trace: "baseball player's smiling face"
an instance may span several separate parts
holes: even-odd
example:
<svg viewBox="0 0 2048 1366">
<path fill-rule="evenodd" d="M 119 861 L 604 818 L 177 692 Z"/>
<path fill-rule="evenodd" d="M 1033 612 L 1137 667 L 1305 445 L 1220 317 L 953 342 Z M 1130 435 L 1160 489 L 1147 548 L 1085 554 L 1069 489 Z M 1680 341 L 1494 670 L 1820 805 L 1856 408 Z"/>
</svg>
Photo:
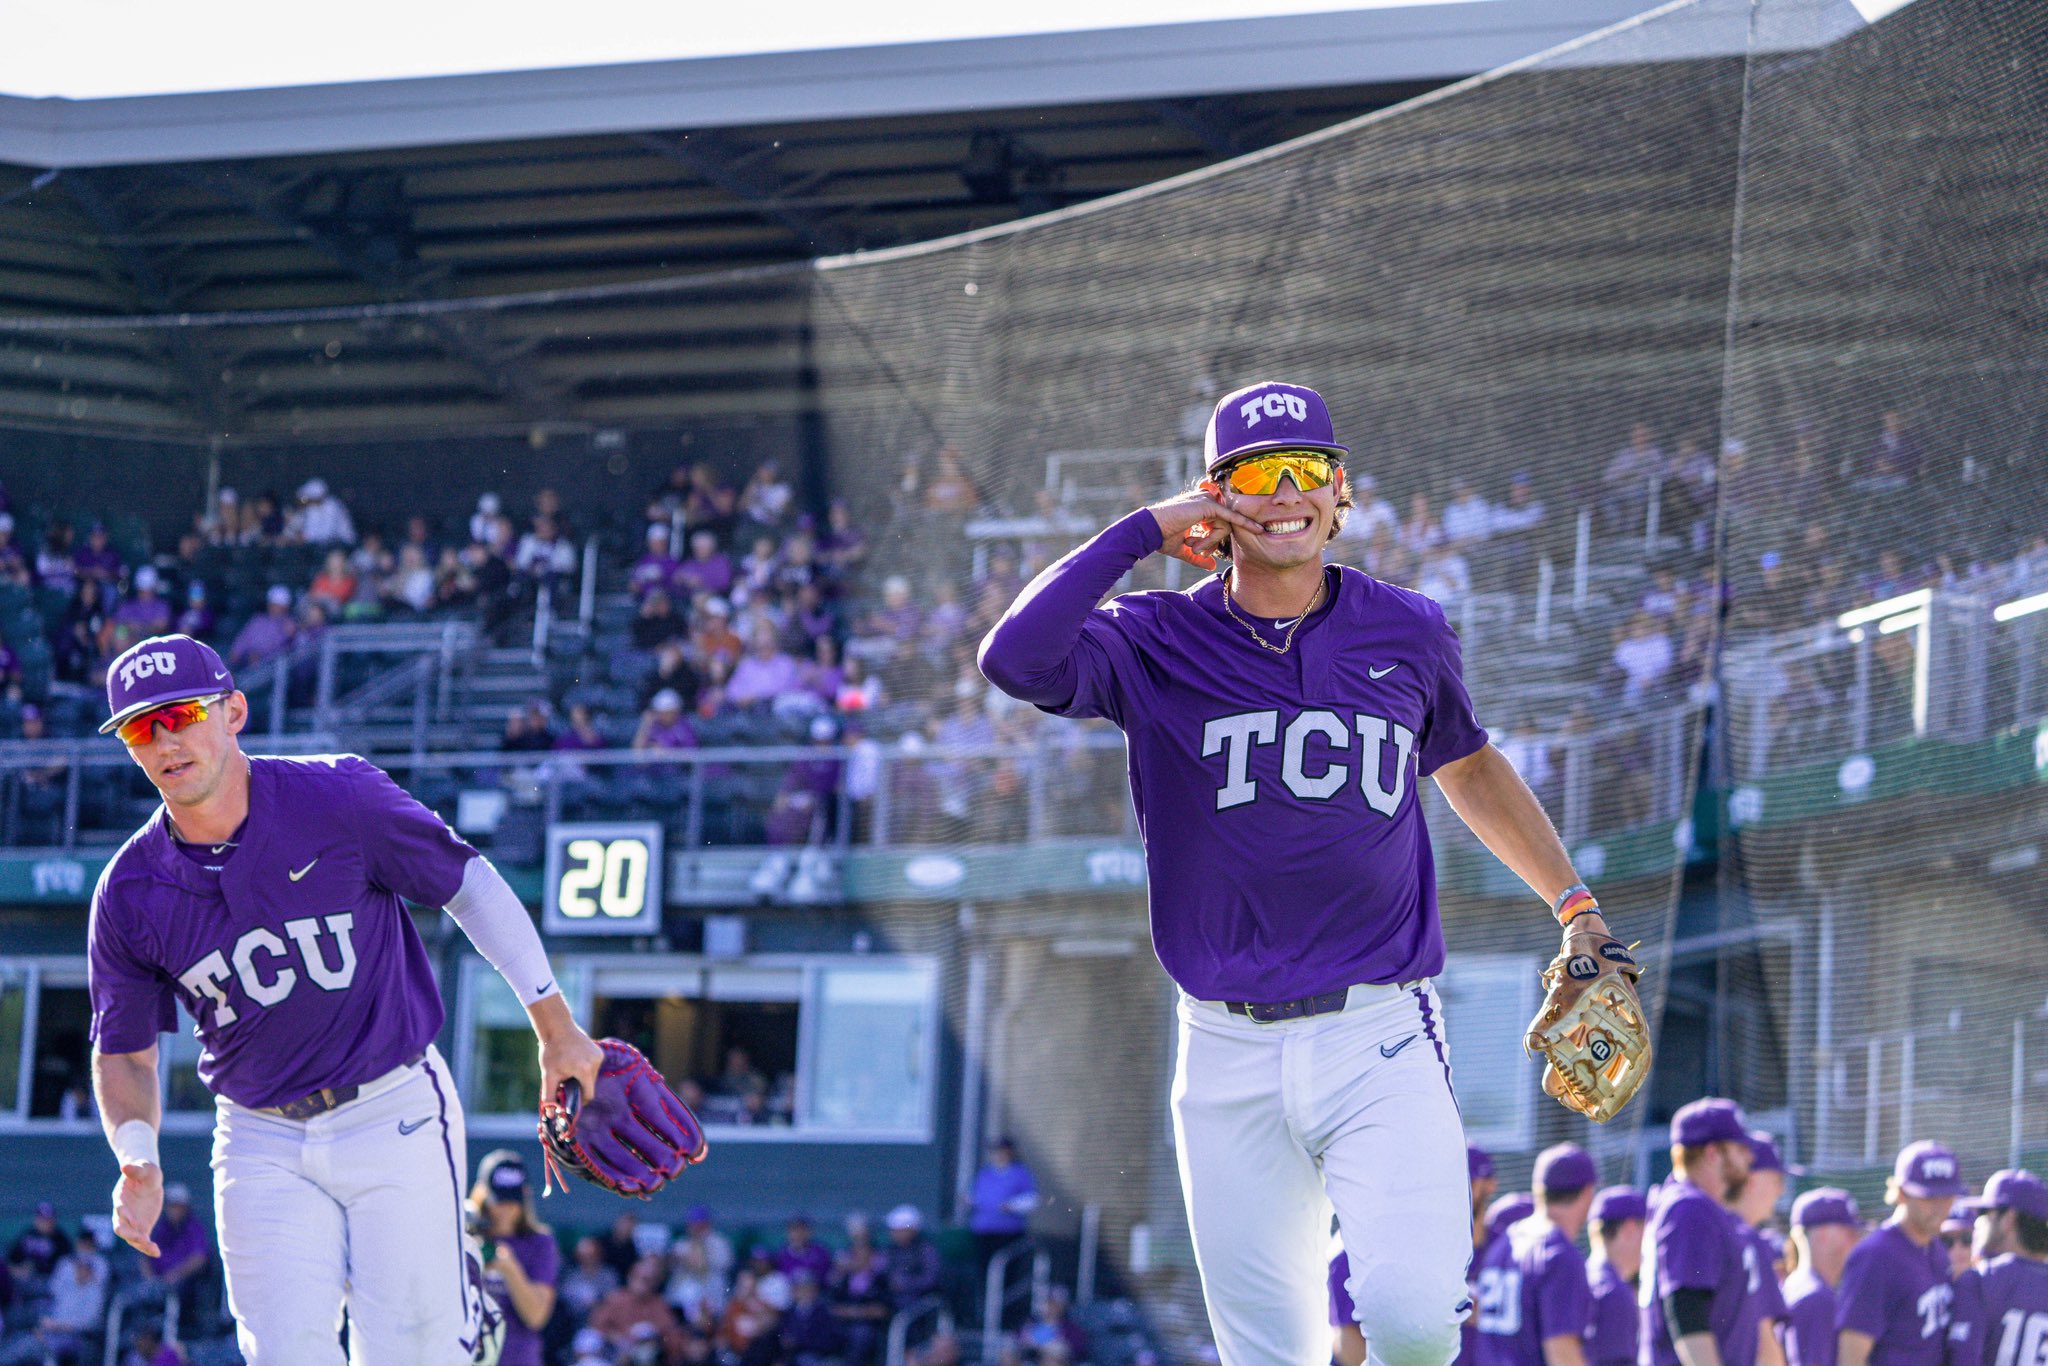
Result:
<svg viewBox="0 0 2048 1366">
<path fill-rule="evenodd" d="M 1298 488 L 1291 475 L 1282 475 L 1273 493 L 1264 496 L 1246 495 L 1226 488 L 1226 506 L 1261 524 L 1264 532 L 1255 536 L 1234 530 L 1231 543 L 1233 560 L 1239 565 L 1283 572 L 1320 560 L 1322 550 L 1334 530 L 1334 520 L 1344 478 L 1341 466 L 1330 484 L 1305 492 Z"/>
<path fill-rule="evenodd" d="M 172 807 L 195 807 L 215 796 L 231 761 L 239 761 L 239 746 L 235 737 L 247 721 L 247 703 L 238 691 L 223 702 L 210 706 L 206 719 L 173 732 L 159 725 L 148 744 L 130 747 L 128 753 Z"/>
</svg>

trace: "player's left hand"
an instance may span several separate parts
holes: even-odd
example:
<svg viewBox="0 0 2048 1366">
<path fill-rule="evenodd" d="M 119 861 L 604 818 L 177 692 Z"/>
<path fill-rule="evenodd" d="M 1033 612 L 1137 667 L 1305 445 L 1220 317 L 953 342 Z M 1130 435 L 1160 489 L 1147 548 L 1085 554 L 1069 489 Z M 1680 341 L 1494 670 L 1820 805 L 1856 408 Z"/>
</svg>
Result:
<svg viewBox="0 0 2048 1366">
<path fill-rule="evenodd" d="M 164 1185 L 161 1169 L 153 1163 L 124 1164 L 121 1176 L 113 1191 L 113 1228 L 116 1235 L 140 1252 L 151 1257 L 159 1256 L 160 1252 L 151 1235 L 162 1209 Z"/>
<path fill-rule="evenodd" d="M 603 1050 L 569 1015 L 565 1005 L 555 996 L 554 1001 L 560 1004 L 559 1018 L 544 1024 L 536 1018 L 541 1076 L 540 1103 L 544 1105 L 555 1099 L 563 1082 L 572 1078 L 577 1081 L 586 1097 L 595 1094 L 598 1074 L 603 1060 Z"/>
</svg>

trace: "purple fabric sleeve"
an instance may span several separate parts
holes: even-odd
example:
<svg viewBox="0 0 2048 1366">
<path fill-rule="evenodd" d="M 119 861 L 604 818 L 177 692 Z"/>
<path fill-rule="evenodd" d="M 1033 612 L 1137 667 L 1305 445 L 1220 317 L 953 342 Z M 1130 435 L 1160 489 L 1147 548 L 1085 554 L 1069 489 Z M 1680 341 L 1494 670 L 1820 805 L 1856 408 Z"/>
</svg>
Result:
<svg viewBox="0 0 2048 1366">
<path fill-rule="evenodd" d="M 1435 677 L 1425 730 L 1418 740 L 1418 762 L 1420 775 L 1428 776 L 1444 765 L 1474 753 L 1488 742 L 1488 733 L 1478 724 L 1462 675 L 1462 644 L 1438 605 L 1430 604 L 1436 622 L 1435 643 Z"/>
<path fill-rule="evenodd" d="M 110 876 L 103 876 L 92 901 L 88 939 L 88 969 L 92 1043 L 103 1054 L 138 1053 L 156 1044 L 158 1035 L 176 1030 L 176 999 L 169 980 L 134 955 L 127 933 L 107 907 Z"/>
<path fill-rule="evenodd" d="M 356 798 L 355 817 L 369 881 L 419 906 L 442 908 L 459 892 L 469 860 L 479 856 L 440 817 L 403 790 L 386 773 L 363 759 L 351 760 Z"/>
<path fill-rule="evenodd" d="M 1946 1366 L 1980 1366 L 1986 1354 L 1985 1340 L 1991 1326 L 1987 1321 L 1983 1279 L 1980 1269 L 1973 1267 L 1962 1272 L 1955 1280 L 1946 1350 Z"/>
<path fill-rule="evenodd" d="M 1718 1210 L 1702 1199 L 1673 1200 L 1664 1219 L 1658 1221 L 1656 1237 L 1657 1294 L 1661 1296 L 1681 1287 L 1713 1291 L 1720 1285 L 1724 1274 L 1723 1261 L 1726 1252 L 1727 1230 L 1725 1219 Z"/>
<path fill-rule="evenodd" d="M 1864 1240 L 1849 1256 L 1837 1293 L 1836 1326 L 1838 1330 L 1852 1330 L 1864 1333 L 1875 1339 L 1883 1335 L 1887 1326 L 1890 1300 L 1892 1293 L 1889 1261 L 1883 1254 L 1882 1240 L 1874 1238 Z"/>
<path fill-rule="evenodd" d="M 1539 1342 L 1563 1336 L 1582 1339 L 1592 1319 L 1592 1296 L 1583 1261 L 1575 1256 L 1553 1255 L 1548 1260 L 1537 1294 L 1537 1315 L 1540 1327 Z"/>
<path fill-rule="evenodd" d="M 1103 596 L 1136 564 L 1158 549 L 1163 539 L 1158 523 L 1149 510 L 1139 508 L 1038 574 L 990 631 L 980 647 L 979 663 L 984 676 L 1005 693 L 1046 709 L 1074 716 L 1104 716 L 1118 720 L 1122 711 L 1116 660 L 1128 647 L 1116 626 L 1114 610 L 1096 611 Z"/>
</svg>

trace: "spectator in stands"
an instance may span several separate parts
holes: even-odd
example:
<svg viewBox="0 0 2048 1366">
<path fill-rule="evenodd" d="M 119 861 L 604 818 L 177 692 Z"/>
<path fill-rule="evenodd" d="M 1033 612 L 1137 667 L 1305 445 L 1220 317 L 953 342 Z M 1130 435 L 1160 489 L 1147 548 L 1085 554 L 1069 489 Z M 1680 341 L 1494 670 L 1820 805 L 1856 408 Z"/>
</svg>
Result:
<svg viewBox="0 0 2048 1366">
<path fill-rule="evenodd" d="M 595 1236 L 583 1236 L 574 1245 L 571 1267 L 559 1279 L 559 1299 L 575 1320 L 585 1320 L 602 1299 L 621 1285 L 617 1271 L 605 1261 L 605 1243 Z"/>
<path fill-rule="evenodd" d="M 778 549 L 772 537 L 763 535 L 755 537 L 751 548 L 738 564 L 732 595 L 735 605 L 745 607 L 772 591 L 780 561 Z"/>
<path fill-rule="evenodd" d="M 136 1327 L 131 1335 L 128 1349 L 122 1359 L 122 1366 L 184 1366 L 188 1359 L 181 1345 L 165 1342 L 160 1324 L 146 1322 Z"/>
<path fill-rule="evenodd" d="M 317 477 L 304 482 L 297 491 L 297 508 L 288 520 L 284 532 L 285 540 L 310 545 L 353 544 L 358 536 L 347 508 L 330 490 L 325 480 Z"/>
<path fill-rule="evenodd" d="M 1649 424 L 1639 421 L 1631 426 L 1627 441 L 1607 462 L 1602 475 L 1604 494 L 1603 505 L 1610 526 L 1639 526 L 1648 487 L 1652 480 L 1662 478 L 1668 470 L 1666 456 Z"/>
<path fill-rule="evenodd" d="M 657 590 L 667 590 L 681 565 L 669 551 L 670 530 L 666 522 L 652 522 L 647 525 L 645 532 L 645 549 L 631 567 L 628 577 L 628 589 L 635 597 L 642 598 Z"/>
<path fill-rule="evenodd" d="M 1414 584 L 1416 591 L 1448 608 L 1457 606 L 1470 594 L 1472 585 L 1469 563 L 1453 542 L 1448 542 L 1424 552 L 1415 573 Z"/>
<path fill-rule="evenodd" d="M 765 1243 L 756 1243 L 749 1251 L 744 1269 L 740 1274 L 752 1274 L 759 1294 L 764 1302 L 778 1313 L 787 1308 L 792 1299 L 789 1277 L 777 1266 L 775 1251 Z"/>
<path fill-rule="evenodd" d="M 438 561 L 440 549 L 434 539 L 431 525 L 425 516 L 415 514 L 408 519 L 406 535 L 399 548 L 401 558 L 406 548 L 410 547 L 418 551 L 422 561 L 430 568 Z"/>
<path fill-rule="evenodd" d="M 1649 612 L 1637 611 L 1618 635 L 1610 660 L 1623 679 L 1621 696 L 1624 704 L 1635 705 L 1643 701 L 1670 672 L 1675 658 L 1675 650 L 1670 636 Z"/>
<path fill-rule="evenodd" d="M 110 610 L 113 594 L 102 580 L 86 577 L 79 582 L 58 629 L 55 650 L 57 669 L 61 676 L 72 681 L 85 681 L 95 663 L 105 658 L 111 623 Z"/>
<path fill-rule="evenodd" d="M 186 585 L 185 604 L 173 623 L 173 629 L 178 633 L 202 639 L 211 637 L 218 623 L 210 604 L 206 585 L 202 580 L 194 579 Z"/>
<path fill-rule="evenodd" d="M 513 566 L 516 572 L 536 582 L 555 583 L 566 579 L 576 571 L 576 555 L 574 547 L 561 533 L 559 524 L 554 517 L 542 512 L 533 518 L 531 530 L 520 539 L 513 558 Z"/>
<path fill-rule="evenodd" d="M 525 705 L 510 711 L 500 746 L 502 752 L 540 752 L 555 749 L 551 706 L 545 698 L 532 698 Z"/>
<path fill-rule="evenodd" d="M 482 1235 L 495 1249 L 485 1273 L 485 1289 L 496 1302 L 507 1324 L 498 1366 L 542 1366 L 542 1334 L 553 1314 L 558 1294 L 556 1283 L 560 1268 L 560 1249 L 548 1227 L 538 1221 L 523 1159 L 510 1150 L 496 1150 L 479 1163 L 478 1178 L 468 1197 L 469 1211 L 482 1223 Z"/>
<path fill-rule="evenodd" d="M 230 646 L 228 662 L 232 668 L 252 668 L 271 659 L 291 645 L 300 630 L 291 613 L 292 597 L 290 589 L 282 585 L 273 585 L 267 592 L 265 610 L 245 623 Z"/>
<path fill-rule="evenodd" d="M 704 676 L 691 661 L 689 650 L 681 640 L 668 639 L 655 648 L 654 671 L 642 682 L 640 691 L 645 704 L 651 704 L 653 697 L 664 691 L 675 691 L 684 712 L 694 711 L 705 684 Z"/>
<path fill-rule="evenodd" d="M 987 1160 L 973 1178 L 968 1224 L 976 1239 L 979 1269 L 985 1273 L 991 1259 L 1002 1249 L 1026 1233 L 1029 1213 L 1038 1205 L 1038 1192 L 1034 1174 L 1018 1157 L 1014 1140 L 1000 1135 L 989 1145 Z"/>
<path fill-rule="evenodd" d="M 1586 1266 L 1591 1299 L 1591 1318 L 1585 1333 L 1585 1358 L 1588 1366 L 1634 1366 L 1638 1358 L 1637 1280 L 1641 1270 L 1643 1234 L 1647 1218 L 1647 1203 L 1642 1194 L 1624 1185 L 1602 1189 L 1593 1200 L 1588 1228 L 1591 1255 Z"/>
<path fill-rule="evenodd" d="M 1051 1285 L 1041 1299 L 1034 1303 L 1031 1317 L 1019 1330 L 1016 1336 L 1017 1344 L 1027 1352 L 1027 1359 L 1043 1363 L 1053 1359 L 1047 1356 L 1047 1349 L 1056 1348 L 1065 1351 L 1067 1360 L 1078 1361 L 1085 1359 L 1089 1350 L 1088 1338 L 1081 1328 L 1068 1317 L 1071 1301 L 1070 1293 L 1065 1286 Z"/>
<path fill-rule="evenodd" d="M 378 598 L 386 611 L 425 614 L 434 606 L 437 589 L 435 573 L 423 547 L 410 541 L 400 547 L 395 565 L 379 586 Z"/>
<path fill-rule="evenodd" d="M 702 529 L 711 531 L 715 538 L 722 538 L 731 531 L 737 504 L 737 495 L 709 462 L 698 462 L 690 468 L 688 489 L 684 497 L 682 509 L 686 528 L 693 532 Z"/>
<path fill-rule="evenodd" d="M 309 600 L 321 603 L 330 613 L 339 613 L 352 599 L 356 591 L 357 577 L 344 550 L 338 548 L 328 552 L 321 568 L 312 581 L 307 594 Z"/>
<path fill-rule="evenodd" d="M 396 559 L 385 544 L 382 533 L 373 528 L 363 532 L 359 545 L 347 555 L 346 564 L 356 583 L 351 597 L 342 603 L 344 609 L 351 604 L 374 605 L 379 587 L 389 578 L 396 566 Z"/>
<path fill-rule="evenodd" d="M 828 508 L 826 530 L 820 542 L 820 561 L 837 581 L 845 582 L 858 578 L 868 554 L 868 540 L 855 523 L 850 506 L 844 499 L 834 499 Z"/>
<path fill-rule="evenodd" d="M 1493 533 L 1495 512 L 1493 505 L 1480 495 L 1474 483 L 1469 478 L 1461 478 L 1454 483 L 1453 497 L 1443 511 L 1441 522 L 1445 540 L 1451 544 L 1469 546 L 1484 541 Z"/>
<path fill-rule="evenodd" d="M 941 1264 L 937 1247 L 926 1233 L 922 1213 L 914 1205 L 902 1204 L 891 1210 L 885 1221 L 890 1234 L 890 1246 L 887 1253 L 887 1279 L 893 1308 L 899 1311 L 936 1292 L 941 1282 Z"/>
<path fill-rule="evenodd" d="M 30 1223 L 9 1246 L 6 1259 L 9 1268 L 17 1280 L 29 1285 L 39 1285 L 50 1277 L 59 1261 L 70 1253 L 73 1244 L 58 1222 L 54 1205 L 48 1201 L 40 1201 L 35 1205 Z"/>
<path fill-rule="evenodd" d="M 116 608 L 113 614 L 113 623 L 127 631 L 132 641 L 164 633 L 169 629 L 172 616 L 170 605 L 160 597 L 161 578 L 155 566 L 145 564 L 137 569 L 133 576 L 130 593 Z"/>
<path fill-rule="evenodd" d="M 26 587 L 32 583 L 31 566 L 22 551 L 13 541 L 15 526 L 13 515 L 0 511 L 0 583 L 11 583 Z"/>
<path fill-rule="evenodd" d="M 586 1327 L 577 1331 L 572 1339 L 570 1366 L 614 1366 L 609 1344 L 603 1334 L 597 1330 Z"/>
<path fill-rule="evenodd" d="M 1850 485 L 1859 492 L 1889 492 L 1909 487 L 1922 471 L 1924 452 L 1906 414 L 1899 409 L 1888 409 L 1882 413 L 1879 431 L 1872 445 L 1852 474 Z"/>
<path fill-rule="evenodd" d="M 736 663 L 725 689 L 726 701 L 736 706 L 771 704 L 784 696 L 803 693 L 803 680 L 799 663 L 782 651 L 778 635 L 771 623 L 761 622 L 754 628 L 747 650 Z"/>
<path fill-rule="evenodd" d="M 722 597 L 732 592 L 736 572 L 732 560 L 720 549 L 717 534 L 707 529 L 697 529 L 690 534 L 690 556 L 675 567 L 673 579 L 678 591 L 693 597 L 699 593 Z"/>
<path fill-rule="evenodd" d="M 1401 524 L 1397 536 L 1398 545 L 1412 561 L 1419 561 L 1422 556 L 1442 543 L 1443 532 L 1432 510 L 1428 494 L 1417 492 L 1411 495 L 1408 514 Z"/>
<path fill-rule="evenodd" d="M 709 1207 L 701 1204 L 689 1209 L 685 1217 L 685 1242 L 702 1250 L 706 1264 L 722 1286 L 728 1282 L 735 1262 L 734 1250 L 731 1241 L 716 1228 L 712 1212 Z"/>
<path fill-rule="evenodd" d="M 868 711 L 880 705 L 883 695 L 880 680 L 870 673 L 864 660 L 856 655 L 847 658 L 841 670 L 841 683 L 835 694 L 834 704 L 841 713 Z"/>
<path fill-rule="evenodd" d="M 37 552 L 33 568 L 36 580 L 44 587 L 69 593 L 75 591 L 79 578 L 73 547 L 75 532 L 70 523 L 59 520 L 50 524 L 45 532 L 44 544 Z"/>
<path fill-rule="evenodd" d="M 791 1275 L 792 1303 L 783 1316 L 779 1328 L 780 1347 L 787 1366 L 837 1366 L 846 1341 L 845 1329 L 820 1294 L 820 1277 L 811 1271 L 799 1271 Z"/>
<path fill-rule="evenodd" d="M 723 1277 L 712 1270 L 705 1245 L 680 1238 L 669 1250 L 669 1275 L 664 1291 L 664 1297 L 684 1323 L 707 1336 L 714 1326 L 726 1300 L 726 1288 Z"/>
<path fill-rule="evenodd" d="M 851 1362 L 858 1364 L 869 1362 L 883 1337 L 891 1312 L 885 1255 L 874 1243 L 868 1217 L 855 1213 L 846 1219 L 847 1248 L 836 1258 L 829 1285 L 832 1313 L 846 1329 L 847 1353 Z"/>
<path fill-rule="evenodd" d="M 663 1360 L 671 1366 L 682 1361 L 688 1338 L 673 1312 L 657 1291 L 661 1273 L 661 1259 L 652 1255 L 638 1258 L 629 1269 L 624 1285 L 606 1295 L 591 1312 L 587 1325 L 603 1334 L 616 1355 L 630 1353 L 650 1336 L 642 1328 L 652 1329 L 652 1338 L 660 1343 Z"/>
<path fill-rule="evenodd" d="M 471 544 L 489 546 L 494 539 L 498 522 L 502 512 L 502 504 L 498 494 L 487 491 L 479 495 L 476 508 L 467 522 L 469 538 Z"/>
<path fill-rule="evenodd" d="M 974 511 L 981 501 L 978 490 L 964 469 L 960 452 L 949 444 L 938 452 L 932 477 L 924 489 L 924 506 L 928 512 L 964 516 Z"/>
<path fill-rule="evenodd" d="M 790 1217 L 786 1224 L 786 1241 L 774 1254 L 775 1267 L 793 1280 L 798 1274 L 809 1274 L 822 1284 L 830 1275 L 833 1263 L 832 1253 L 815 1239 L 813 1223 L 808 1215 L 799 1213 Z"/>
<path fill-rule="evenodd" d="M 282 542 L 286 536 L 288 520 L 277 495 L 268 490 L 258 495 L 253 504 L 244 507 L 244 544 L 261 545 L 273 545 Z"/>
<path fill-rule="evenodd" d="M 608 747 L 605 738 L 597 726 L 589 706 L 582 702 L 574 702 L 568 709 L 568 725 L 554 738 L 552 748 L 557 751 L 580 751 L 599 750 Z"/>
<path fill-rule="evenodd" d="M 620 1277 L 621 1284 L 625 1283 L 628 1275 L 644 1254 L 638 1244 L 638 1218 L 628 1211 L 617 1214 L 603 1240 L 604 1260 Z"/>
<path fill-rule="evenodd" d="M 143 1275 L 152 1300 L 177 1300 L 182 1320 L 191 1322 L 196 1293 L 202 1289 L 213 1260 L 213 1242 L 204 1222 L 194 1215 L 189 1187 L 175 1181 L 165 1186 L 163 1210 L 150 1236 L 160 1251 L 157 1256 L 143 1258 Z"/>
<path fill-rule="evenodd" d="M 687 635 L 687 624 L 675 614 L 672 601 L 666 588 L 657 586 L 647 590 L 641 598 L 631 629 L 631 640 L 635 649 L 651 653 L 664 644 Z"/>
<path fill-rule="evenodd" d="M 655 695 L 641 719 L 632 742 L 632 749 L 645 753 L 694 749 L 698 744 L 697 734 L 682 714 L 682 699 L 674 689 L 664 688 Z"/>
<path fill-rule="evenodd" d="M 778 463 L 772 459 L 760 462 L 739 497 L 740 508 L 747 521 L 758 527 L 779 528 L 789 515 L 793 497 L 791 486 L 782 478 Z"/>
<path fill-rule="evenodd" d="M 95 1245 L 83 1238 L 57 1261 L 46 1282 L 47 1303 L 32 1332 L 0 1357 L 0 1366 L 24 1366 L 49 1360 L 66 1363 L 82 1360 L 90 1336 L 98 1331 L 105 1317 L 109 1267 Z"/>
<path fill-rule="evenodd" d="M 126 566 L 119 552 L 111 546 L 108 531 L 104 524 L 96 521 L 89 527 L 86 547 L 75 553 L 75 567 L 79 578 L 98 580 L 108 591 L 118 587 L 126 572 Z"/>
<path fill-rule="evenodd" d="M 460 608 L 475 602 L 479 589 L 476 574 L 469 559 L 451 546 L 441 550 L 434 569 L 434 605 L 443 608 Z"/>
<path fill-rule="evenodd" d="M 763 1357 L 755 1351 L 756 1342 L 764 1342 L 771 1357 L 780 1313 L 763 1295 L 756 1272 L 750 1267 L 742 1269 L 736 1274 L 731 1294 L 720 1315 L 715 1338 L 717 1347 L 743 1366 L 755 1366 Z"/>
<path fill-rule="evenodd" d="M 495 636 L 506 620 L 516 598 L 514 569 L 512 564 L 513 540 L 511 523 L 501 515 L 491 520 L 488 541 L 468 547 L 462 554 L 474 582 L 474 601 L 481 610 L 482 625 L 487 635 Z"/>
<path fill-rule="evenodd" d="M 1780 1340 L 1789 1366 L 1835 1366 L 1837 1343 L 1835 1291 L 1851 1250 L 1863 1234 L 1855 1198 L 1840 1188 L 1820 1187 L 1800 1194 L 1791 1211 L 1791 1239 L 1797 1254 L 1797 1267 L 1786 1277 L 1782 1291 L 1788 1311 L 1780 1326 Z"/>
</svg>

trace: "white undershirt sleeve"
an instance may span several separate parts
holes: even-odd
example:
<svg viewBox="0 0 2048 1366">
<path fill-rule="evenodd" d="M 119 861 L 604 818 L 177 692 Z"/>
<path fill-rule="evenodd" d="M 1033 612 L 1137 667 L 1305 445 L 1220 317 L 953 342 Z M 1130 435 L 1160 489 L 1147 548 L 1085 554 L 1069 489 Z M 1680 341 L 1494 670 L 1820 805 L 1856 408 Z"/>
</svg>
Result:
<svg viewBox="0 0 2048 1366">
<path fill-rule="evenodd" d="M 522 1004 L 528 1006 L 558 992 L 555 977 L 537 929 L 522 902 L 493 865 L 480 854 L 467 862 L 461 887 L 444 908 L 484 958 L 505 978 Z"/>
</svg>

